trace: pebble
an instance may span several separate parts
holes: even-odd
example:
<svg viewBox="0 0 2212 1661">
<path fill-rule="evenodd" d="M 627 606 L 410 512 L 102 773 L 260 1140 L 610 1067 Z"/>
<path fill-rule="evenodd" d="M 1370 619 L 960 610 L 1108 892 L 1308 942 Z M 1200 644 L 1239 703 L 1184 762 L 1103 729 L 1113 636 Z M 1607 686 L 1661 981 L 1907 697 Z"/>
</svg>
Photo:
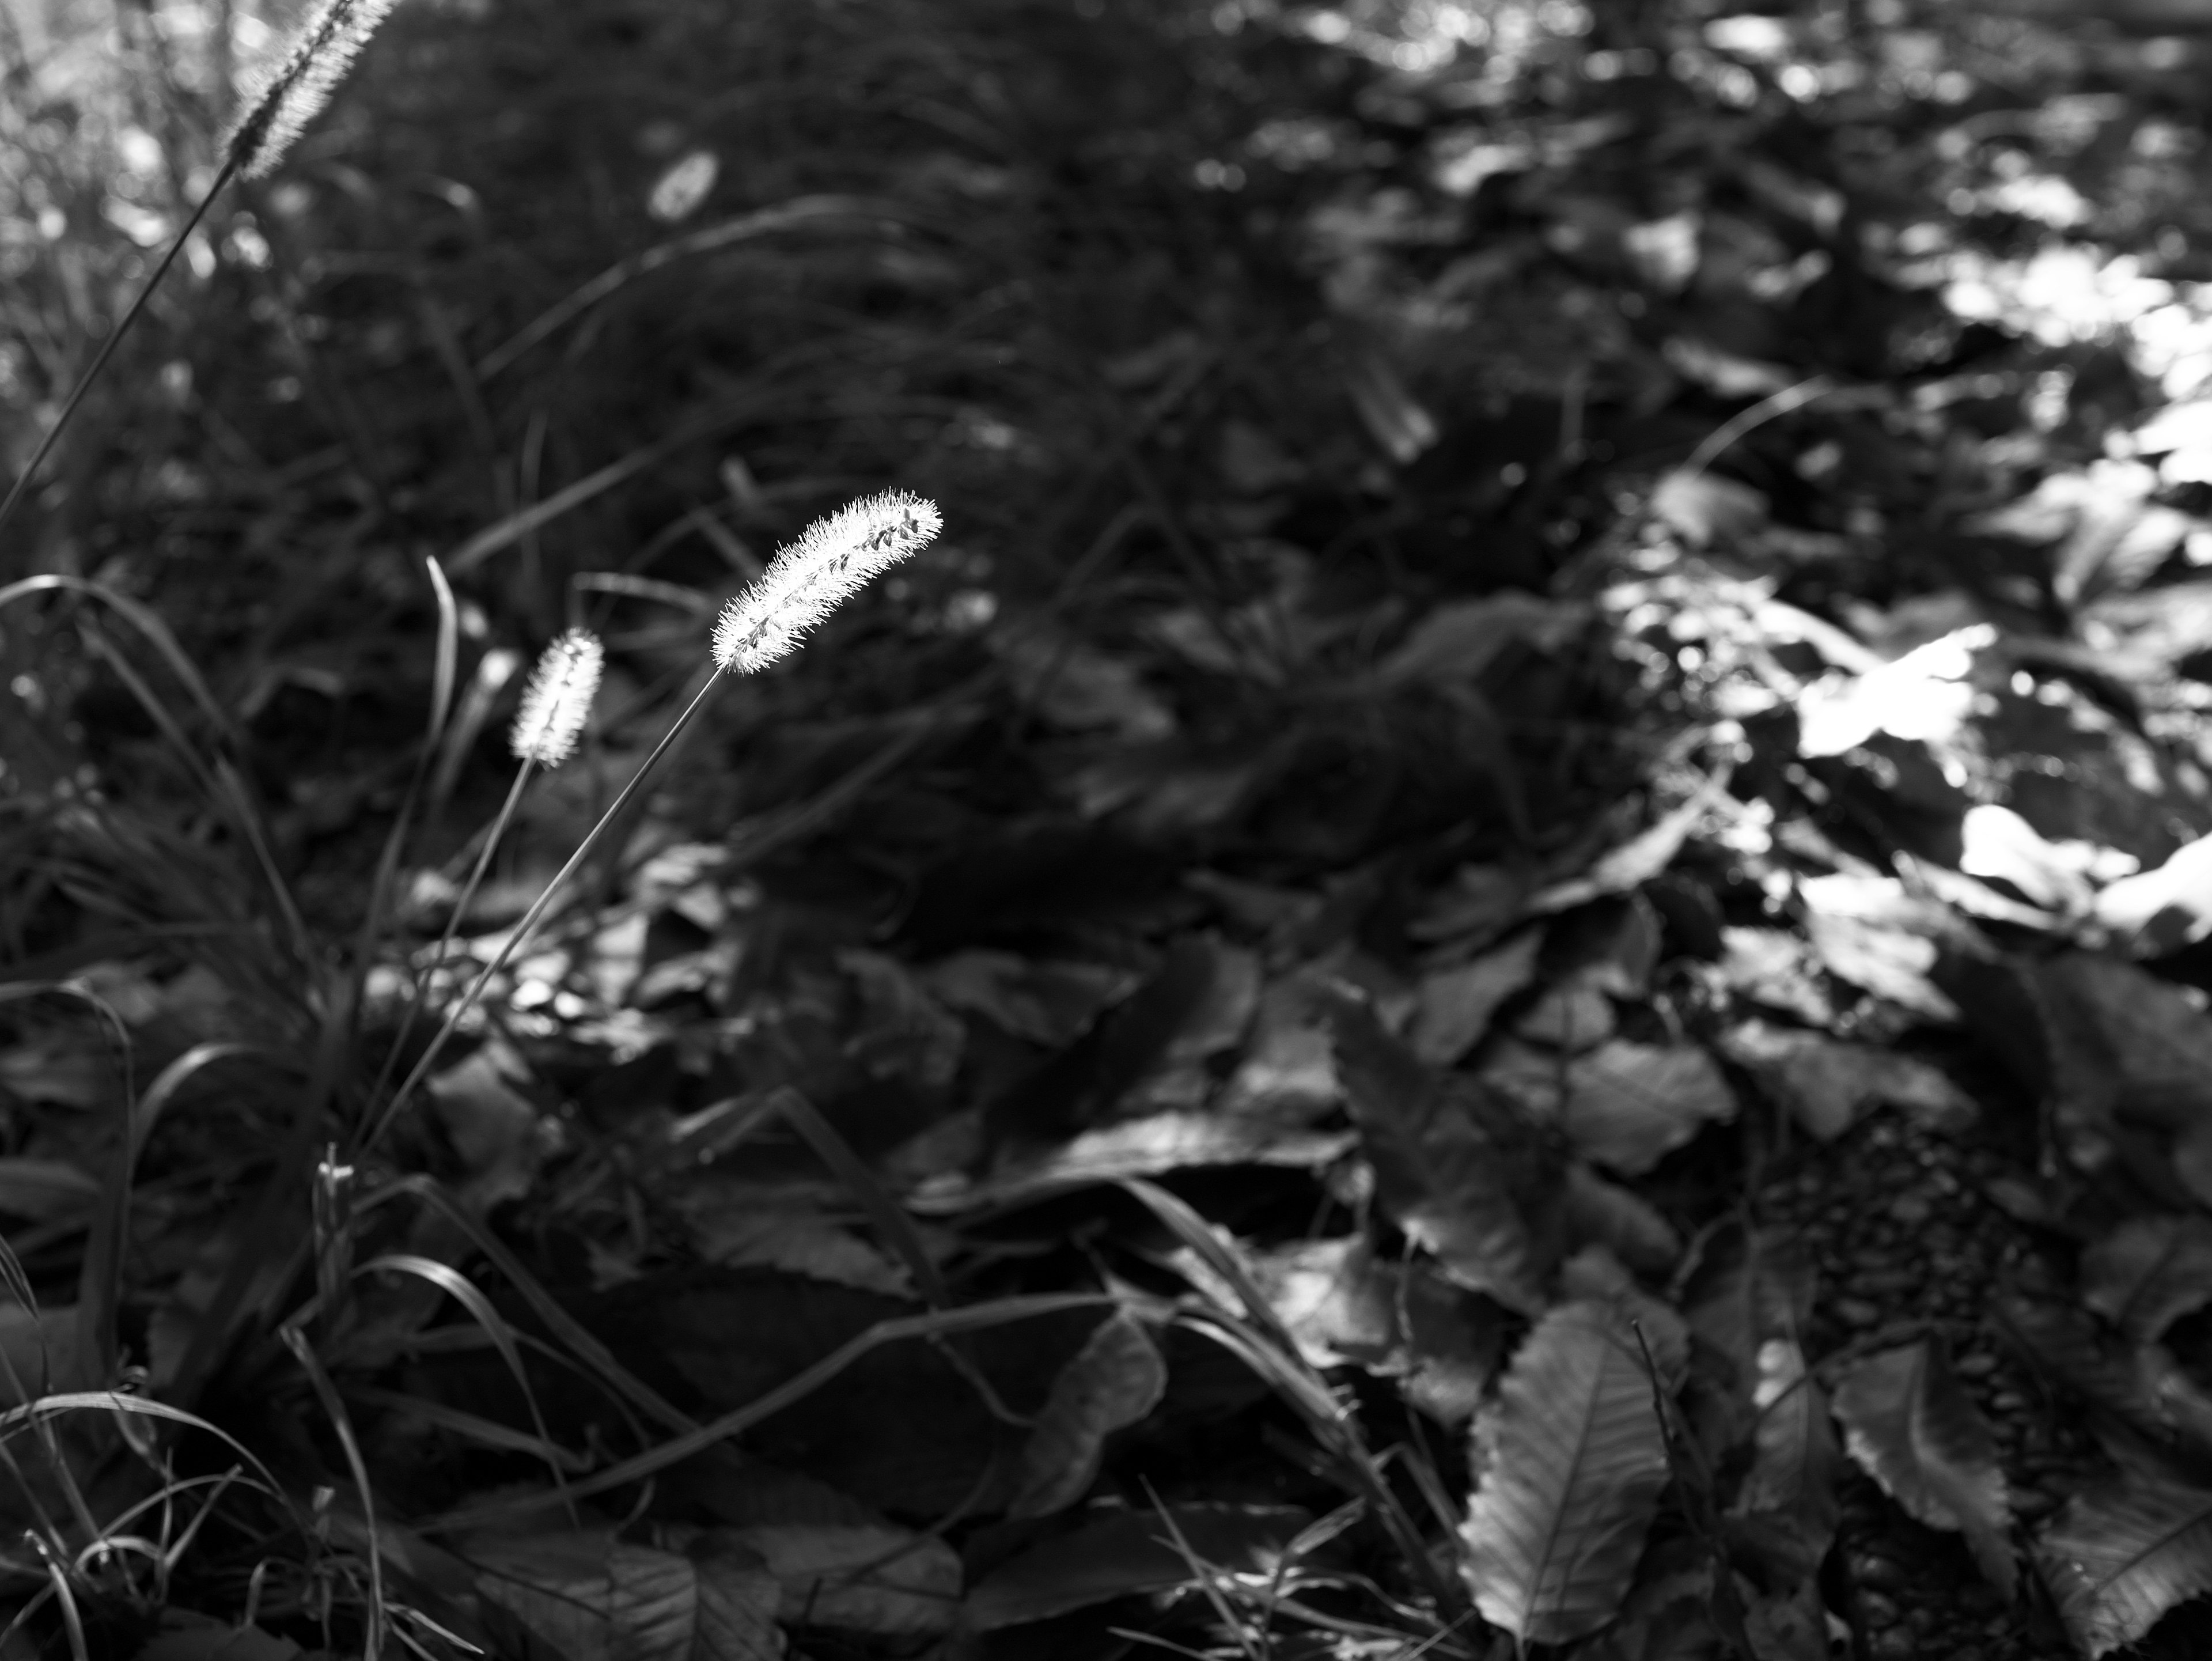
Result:
<svg viewBox="0 0 2212 1661">
<path fill-rule="evenodd" d="M 1873 1591 L 1862 1591 L 1857 1598 L 1857 1607 L 1864 1621 L 1869 1626 L 1876 1628 L 1888 1628 L 1897 1625 L 1899 1615 L 1898 1604 L 1890 1598 Z"/>
<path fill-rule="evenodd" d="M 1920 1654 L 1921 1649 L 1919 1640 L 1910 1631 L 1903 1628 L 1893 1628 L 1874 1634 L 1865 1643 L 1864 1653 L 1875 1661 L 1903 1661 Z"/>
<path fill-rule="evenodd" d="M 1908 1193 L 1899 1197 L 1888 1208 L 1888 1215 L 1897 1222 L 1906 1226 L 1917 1226 L 1926 1222 L 1932 1214 L 1933 1206 L 1926 1196 L 1915 1193 Z"/>
<path fill-rule="evenodd" d="M 1909 1578 L 1902 1567 L 1892 1560 L 1873 1552 L 1865 1552 L 1851 1559 L 1850 1572 L 1852 1582 L 1862 1588 L 1893 1591 L 1902 1586 Z"/>
<path fill-rule="evenodd" d="M 1972 1378 L 1985 1377 L 1995 1371 L 1996 1364 L 1995 1357 L 1985 1353 L 1970 1353 L 1958 1357 L 1954 1363 L 1954 1370 L 1962 1377 Z"/>
<path fill-rule="evenodd" d="M 1838 1318 L 1850 1326 L 1861 1328 L 1874 1325 L 1881 1317 L 1881 1311 L 1876 1305 L 1863 1299 L 1852 1297 L 1845 1297 L 1836 1299 L 1832 1309 Z"/>
</svg>

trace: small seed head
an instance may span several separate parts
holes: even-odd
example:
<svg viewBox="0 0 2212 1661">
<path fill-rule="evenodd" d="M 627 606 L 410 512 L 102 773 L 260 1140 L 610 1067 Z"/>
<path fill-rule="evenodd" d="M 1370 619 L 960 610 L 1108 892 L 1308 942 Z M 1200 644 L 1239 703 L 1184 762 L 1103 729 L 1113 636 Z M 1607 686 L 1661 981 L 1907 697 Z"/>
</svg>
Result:
<svg viewBox="0 0 2212 1661">
<path fill-rule="evenodd" d="M 545 649 L 528 681 L 511 735 L 511 750 L 517 759 L 549 770 L 557 767 L 572 754 L 596 695 L 604 667 L 604 653 L 600 642 L 590 631 L 577 628 L 564 634 Z"/>
<path fill-rule="evenodd" d="M 352 62 L 397 0 L 320 0 L 306 13 L 282 55 L 257 76 L 244 114 L 226 141 L 226 157 L 241 178 L 258 178 L 271 171 L 343 81 Z"/>
<path fill-rule="evenodd" d="M 739 673 L 753 672 L 790 653 L 809 630 L 880 572 L 917 552 L 935 538 L 942 519 L 934 503 L 902 490 L 889 490 L 861 499 L 809 526 L 796 541 L 781 550 L 762 575 L 726 605 L 714 631 L 713 652 L 718 668 Z"/>
</svg>

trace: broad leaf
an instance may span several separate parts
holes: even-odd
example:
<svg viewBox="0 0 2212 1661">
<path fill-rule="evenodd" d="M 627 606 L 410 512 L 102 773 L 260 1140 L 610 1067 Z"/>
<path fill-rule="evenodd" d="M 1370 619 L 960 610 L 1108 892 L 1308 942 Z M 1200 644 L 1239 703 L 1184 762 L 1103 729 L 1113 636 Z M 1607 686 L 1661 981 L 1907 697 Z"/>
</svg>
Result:
<svg viewBox="0 0 2212 1661">
<path fill-rule="evenodd" d="M 1382 1206 L 1411 1239 L 1433 1254 L 1450 1278 L 1527 1315 L 1543 1309 L 1546 1284 L 1558 1259 L 1562 1162 L 1494 1092 L 1465 1080 L 1442 1080 L 1383 1026 L 1366 1004 L 1347 995 L 1335 1001 L 1331 1015 L 1339 1072 L 1370 1163 Z"/>
<path fill-rule="evenodd" d="M 1733 1119 L 1737 1104 L 1717 1064 L 1701 1050 L 1688 1044 L 1659 1047 L 1617 1039 L 1570 1063 L 1562 1114 L 1565 1130 L 1577 1150 L 1595 1162 L 1628 1176 L 1645 1175 L 1668 1153 L 1688 1142 L 1705 1123 Z"/>
<path fill-rule="evenodd" d="M 1159 1402 L 1166 1384 L 1166 1367 L 1146 1328 L 1125 1312 L 1117 1312 L 1099 1325 L 1079 1353 L 1063 1366 L 1023 1451 L 1019 1487 L 1008 1512 L 1016 1517 L 1039 1517 L 1060 1511 L 1080 1498 L 1097 1475 L 1105 1439 L 1110 1433 L 1141 1421 Z"/>
<path fill-rule="evenodd" d="M 1811 1574 L 1832 1541 L 1839 1515 L 1833 1485 L 1839 1458 L 1825 1394 L 1808 1375 L 1802 1335 L 1815 1292 L 1812 1267 L 1795 1237 L 1778 1228 L 1748 1232 L 1731 1223 L 1705 1240 L 1683 1303 L 1693 1331 L 1727 1362 L 1731 1377 L 1731 1415 L 1739 1438 L 1747 1424 L 1753 1456 L 1730 1506 L 1735 1534 L 1791 1579 Z"/>
<path fill-rule="evenodd" d="M 2037 1560 L 2073 1640 L 2092 1659 L 2142 1639 L 2169 1609 L 2212 1590 L 2212 1492 L 2131 1473 L 2069 1501 L 2037 1543 Z"/>
<path fill-rule="evenodd" d="M 479 1567 L 477 1593 L 571 1661 L 772 1661 L 784 1652 L 775 1620 L 780 1594 L 777 1581 L 756 1557 L 720 1530 L 701 1536 L 697 1549 L 687 1555 L 621 1542 L 607 1530 L 595 1530 L 486 1538 L 475 1543 L 468 1555 Z"/>
<path fill-rule="evenodd" d="M 1913 1518 L 1929 1527 L 1962 1532 L 1988 1579 L 2008 1592 L 2014 1580 L 2014 1565 L 2005 1536 L 2009 1522 L 2008 1496 L 1992 1432 L 1933 1344 L 1926 1340 L 1865 1357 L 1852 1365 L 1838 1384 L 1833 1405 L 1836 1416 L 1844 1425 L 1848 1452 Z"/>
<path fill-rule="evenodd" d="M 960 1597 L 963 1575 L 959 1559 L 941 1539 L 888 1524 L 855 1525 L 788 1524 L 714 1531 L 759 1555 L 780 1586 L 779 1618 L 822 1627 L 902 1637 L 931 1636 L 949 1629 Z"/>
<path fill-rule="evenodd" d="M 1834 1141 L 1875 1105 L 1893 1105 L 1923 1123 L 1956 1127 L 1971 1122 L 1977 1112 L 1972 1098 L 1933 1065 L 1893 1051 L 1751 1021 L 1733 1029 L 1723 1042 L 1729 1056 L 1759 1076 L 1808 1133 L 1821 1141 Z"/>
<path fill-rule="evenodd" d="M 1561 1643 L 1583 1636 L 1614 1617 L 1626 1592 L 1668 1471 L 1663 1436 L 1654 1411 L 1650 1376 L 1632 1333 L 1605 1305 L 1580 1301 L 1560 1305 L 1540 1321 L 1513 1359 L 1494 1408 L 1479 1417 L 1474 1438 L 1480 1482 L 1462 1531 L 1464 1571 L 1482 1616 L 1525 1642 Z"/>
<path fill-rule="evenodd" d="M 2130 1219 L 2083 1252 L 2081 1263 L 2081 1296 L 2085 1305 L 2110 1320 L 2136 1343 L 2155 1342 L 2175 1321 L 2212 1302 L 2212 1222 L 2200 1217 L 2161 1216 Z"/>
<path fill-rule="evenodd" d="M 1423 1060 L 1439 1066 L 1452 1066 L 1471 1051 L 1488 1030 L 1492 1017 L 1501 1005 L 1530 983 L 1534 977 L 1543 932 L 1534 928 L 1521 932 L 1505 944 L 1467 963 L 1431 970 L 1419 983 L 1410 1037 L 1413 1047 Z"/>
</svg>

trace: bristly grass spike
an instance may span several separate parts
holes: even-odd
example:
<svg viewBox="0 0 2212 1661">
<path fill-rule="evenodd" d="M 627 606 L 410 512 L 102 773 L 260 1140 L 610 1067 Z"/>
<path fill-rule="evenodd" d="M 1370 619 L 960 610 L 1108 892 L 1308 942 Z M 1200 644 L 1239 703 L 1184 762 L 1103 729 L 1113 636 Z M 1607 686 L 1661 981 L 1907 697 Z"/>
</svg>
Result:
<svg viewBox="0 0 2212 1661">
<path fill-rule="evenodd" d="M 726 606 L 713 633 L 712 672 L 507 937 L 498 951 L 448 1010 L 438 1031 L 382 1105 L 366 1119 L 353 1145 L 355 1151 L 374 1143 L 430 1071 L 462 1020 L 539 923 L 556 897 L 699 714 L 724 674 L 748 674 L 784 656 L 838 604 L 880 572 L 927 546 L 942 526 L 934 502 L 896 489 L 866 497 L 811 525 L 775 557 L 765 572 Z M 532 768 L 524 721 L 519 719 L 514 740 L 524 766 L 490 837 L 495 841 Z M 556 655 L 574 634 L 550 648 L 525 698 L 523 715 L 529 717 Z"/>
<path fill-rule="evenodd" d="M 274 68 L 262 75 L 244 115 L 224 140 L 222 166 L 121 318 L 107 333 L 30 459 L 0 501 L 0 530 L 4 530 L 83 399 L 218 197 L 234 177 L 258 178 L 271 171 L 343 80 L 354 59 L 397 0 L 317 0 Z"/>
<path fill-rule="evenodd" d="M 599 640 L 589 631 L 580 628 L 569 630 L 545 648 L 527 684 L 511 734 L 511 749 L 515 758 L 549 770 L 559 767 L 572 753 L 591 709 L 604 670 L 604 652 Z"/>
<path fill-rule="evenodd" d="M 254 179 L 271 171 L 341 83 L 356 57 L 396 3 L 396 0 L 322 0 L 301 21 L 283 57 L 259 75 L 246 113 L 228 137 L 225 146 L 226 162 L 239 176 Z"/>
<path fill-rule="evenodd" d="M 942 523 L 934 502 L 895 489 L 863 498 L 809 526 L 796 541 L 781 549 L 764 573 L 725 607 L 714 630 L 714 658 L 718 669 L 736 673 L 751 673 L 787 654 L 815 624 L 881 571 L 917 552 L 934 538 Z"/>
</svg>

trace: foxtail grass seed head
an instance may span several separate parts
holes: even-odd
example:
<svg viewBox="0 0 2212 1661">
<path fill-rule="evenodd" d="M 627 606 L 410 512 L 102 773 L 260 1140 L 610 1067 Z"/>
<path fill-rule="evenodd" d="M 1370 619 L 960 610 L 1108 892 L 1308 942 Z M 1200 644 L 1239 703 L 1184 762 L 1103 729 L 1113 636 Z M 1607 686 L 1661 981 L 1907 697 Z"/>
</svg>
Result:
<svg viewBox="0 0 2212 1661">
<path fill-rule="evenodd" d="M 561 636 L 545 649 L 528 681 L 511 735 L 511 746 L 515 758 L 549 770 L 560 766 L 573 752 L 596 695 L 605 664 L 602 643 L 589 631 L 575 628 Z"/>
<path fill-rule="evenodd" d="M 907 492 L 892 490 L 861 499 L 809 526 L 797 541 L 781 549 L 762 575 L 726 605 L 714 630 L 713 653 L 718 668 L 742 674 L 757 671 L 791 652 L 809 630 L 880 572 L 924 548 L 938 534 L 942 519 L 934 503 Z"/>
<path fill-rule="evenodd" d="M 352 62 L 397 0 L 318 0 L 304 15 L 281 58 L 256 77 L 246 113 L 226 141 L 226 158 L 242 178 L 258 178 L 272 170 L 342 82 Z"/>
</svg>

